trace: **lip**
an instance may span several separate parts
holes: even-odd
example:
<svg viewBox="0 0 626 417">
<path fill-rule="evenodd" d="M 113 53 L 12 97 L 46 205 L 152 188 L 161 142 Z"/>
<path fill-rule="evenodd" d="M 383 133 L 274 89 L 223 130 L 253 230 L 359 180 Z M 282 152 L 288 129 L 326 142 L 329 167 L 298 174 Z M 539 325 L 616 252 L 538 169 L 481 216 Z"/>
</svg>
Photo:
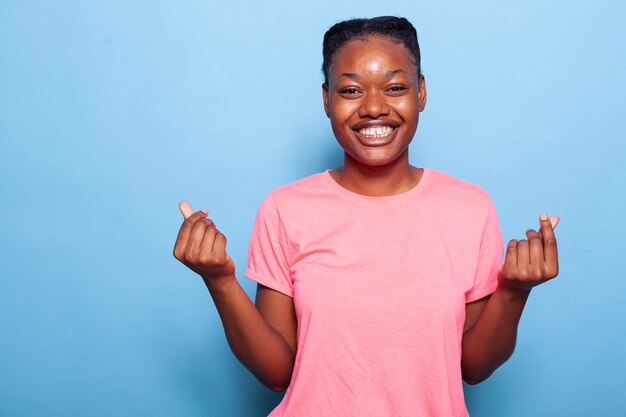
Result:
<svg viewBox="0 0 626 417">
<path fill-rule="evenodd" d="M 365 127 L 384 126 L 388 126 L 393 127 L 393 131 L 389 135 L 382 137 L 367 137 L 361 134 L 353 127 L 353 131 L 357 139 L 362 145 L 370 147 L 377 147 L 384 146 L 390 144 L 394 140 L 397 135 L 400 126 L 393 126 L 390 124 L 369 124 L 369 125 L 358 128 L 361 129 Z"/>
<path fill-rule="evenodd" d="M 363 121 L 355 123 L 351 128 L 356 131 L 364 128 L 373 127 L 387 126 L 391 127 L 395 129 L 400 126 L 400 123 L 392 120 L 386 120 L 375 120 Z"/>
</svg>

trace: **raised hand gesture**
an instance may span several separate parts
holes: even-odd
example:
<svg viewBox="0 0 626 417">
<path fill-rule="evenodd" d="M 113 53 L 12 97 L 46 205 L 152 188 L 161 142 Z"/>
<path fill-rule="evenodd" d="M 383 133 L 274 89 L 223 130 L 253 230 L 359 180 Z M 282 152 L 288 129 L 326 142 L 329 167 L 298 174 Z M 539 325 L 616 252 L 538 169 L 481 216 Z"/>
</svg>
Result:
<svg viewBox="0 0 626 417">
<path fill-rule="evenodd" d="M 526 232 L 527 240 L 512 239 L 507 246 L 504 264 L 501 268 L 499 274 L 499 283 L 508 288 L 529 291 L 535 286 L 543 283 L 557 276 L 558 272 L 558 257 L 556 239 L 553 231 L 559 221 L 559 217 L 540 214 L 540 231 L 530 229 Z"/>
<path fill-rule="evenodd" d="M 204 210 L 194 212 L 191 206 L 183 200 L 178 206 L 185 220 L 180 228 L 173 252 L 175 258 L 200 275 L 206 280 L 225 278 L 235 274 L 235 266 L 233 261 L 226 251 L 227 238 L 218 230 L 213 222 L 207 218 L 208 212 Z"/>
</svg>

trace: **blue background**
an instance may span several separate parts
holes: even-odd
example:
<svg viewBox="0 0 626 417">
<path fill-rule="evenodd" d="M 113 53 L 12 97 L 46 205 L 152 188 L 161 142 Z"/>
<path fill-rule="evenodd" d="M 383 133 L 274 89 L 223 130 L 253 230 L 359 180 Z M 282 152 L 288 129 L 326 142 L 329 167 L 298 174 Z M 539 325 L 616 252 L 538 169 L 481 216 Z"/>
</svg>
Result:
<svg viewBox="0 0 626 417">
<path fill-rule="evenodd" d="M 482 186 L 492 195 L 506 239 L 523 236 L 525 229 L 536 226 L 540 211 L 559 215 L 560 277 L 534 290 L 521 322 L 517 353 L 486 382 L 465 389 L 471 416 L 624 416 L 626 328 L 624 270 L 626 125 L 624 3 L 618 1 L 432 2 L 317 1 L 312 3 L 164 1 L 0 2 L 0 416 L 265 416 L 281 398 L 258 383 L 230 354 L 216 310 L 201 280 L 171 257 L 181 217 L 176 204 L 186 198 L 196 209 L 207 208 L 227 238 L 245 290 L 253 297 L 255 285 L 243 277 L 247 245 L 256 210 L 264 195 L 277 186 L 340 164 L 341 155 L 321 106 L 321 39 L 328 26 L 345 18 L 394 14 L 407 16 L 418 29 L 429 96 L 411 152 L 412 163 L 441 170 Z"/>
</svg>

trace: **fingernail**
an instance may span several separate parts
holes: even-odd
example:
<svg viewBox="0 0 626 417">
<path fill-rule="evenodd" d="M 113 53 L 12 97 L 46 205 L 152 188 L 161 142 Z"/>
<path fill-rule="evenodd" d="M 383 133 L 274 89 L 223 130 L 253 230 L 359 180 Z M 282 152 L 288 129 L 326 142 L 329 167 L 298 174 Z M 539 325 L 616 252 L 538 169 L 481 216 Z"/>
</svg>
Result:
<svg viewBox="0 0 626 417">
<path fill-rule="evenodd" d="M 548 220 L 548 216 L 544 213 L 541 213 L 540 215 L 540 219 L 541 221 L 545 221 Z"/>
<path fill-rule="evenodd" d="M 201 210 L 201 212 L 205 213 L 203 214 L 208 214 L 208 210 L 204 209 Z"/>
</svg>

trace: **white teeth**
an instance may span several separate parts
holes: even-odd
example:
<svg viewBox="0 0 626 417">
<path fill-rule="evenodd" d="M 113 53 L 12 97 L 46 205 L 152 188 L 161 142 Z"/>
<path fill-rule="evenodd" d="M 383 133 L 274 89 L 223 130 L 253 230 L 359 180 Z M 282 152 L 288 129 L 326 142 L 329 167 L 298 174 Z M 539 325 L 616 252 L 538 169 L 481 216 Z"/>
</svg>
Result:
<svg viewBox="0 0 626 417">
<path fill-rule="evenodd" d="M 368 137 L 384 137 L 389 135 L 395 129 L 389 126 L 379 126 L 375 127 L 364 128 L 357 131 L 362 135 Z"/>
</svg>

